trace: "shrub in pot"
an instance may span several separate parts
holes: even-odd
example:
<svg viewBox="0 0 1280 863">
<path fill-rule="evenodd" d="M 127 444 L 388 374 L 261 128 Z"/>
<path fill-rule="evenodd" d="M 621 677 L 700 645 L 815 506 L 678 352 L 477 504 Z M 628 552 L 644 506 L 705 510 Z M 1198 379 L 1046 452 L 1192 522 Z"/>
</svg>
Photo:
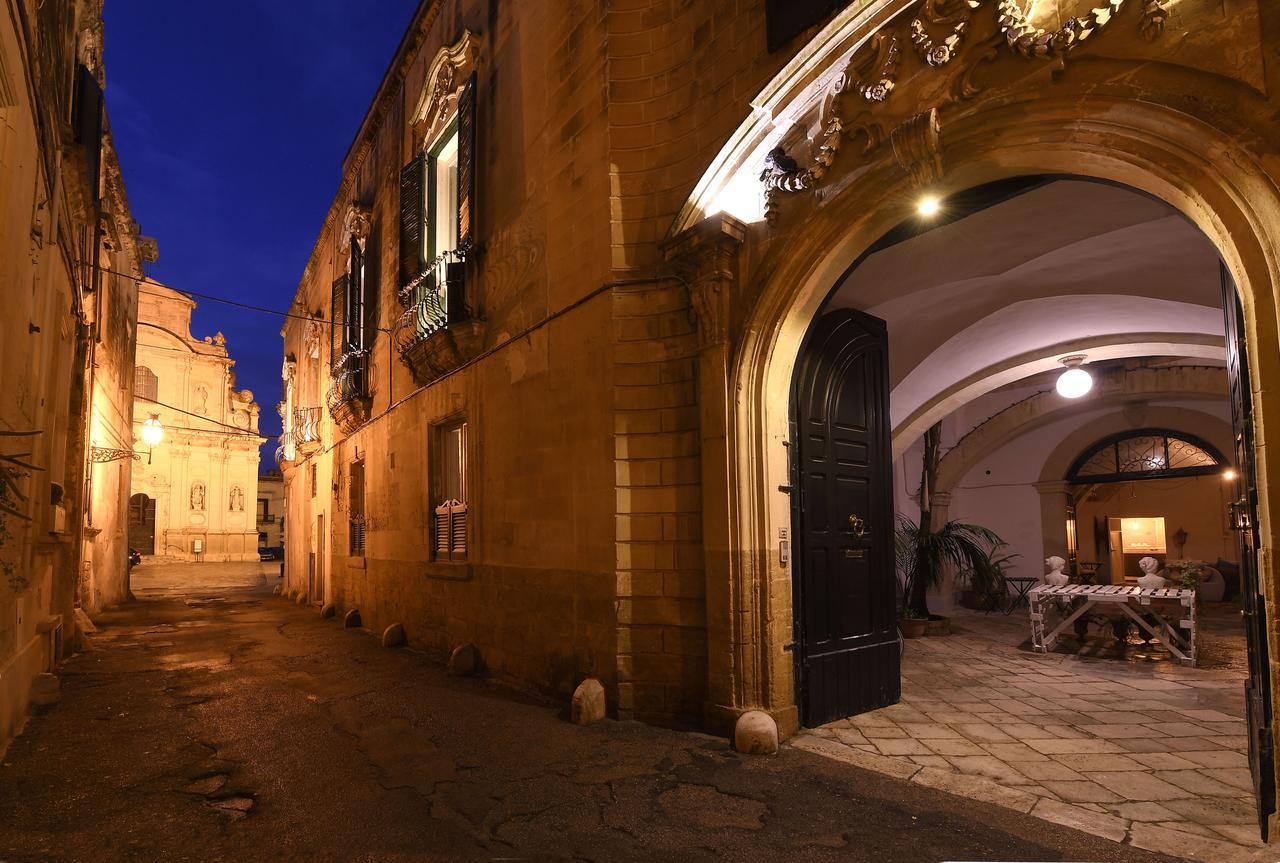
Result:
<svg viewBox="0 0 1280 863">
<path fill-rule="evenodd" d="M 944 572 L 949 566 L 959 571 L 982 570 L 984 579 L 990 575 L 989 566 L 994 548 L 1003 544 L 1002 540 L 986 527 L 950 520 L 935 531 L 921 526 L 907 516 L 899 515 L 895 535 L 895 563 L 903 590 L 902 629 L 905 637 L 914 637 L 907 630 L 927 629 L 930 620 L 943 620 L 942 616 L 930 615 L 925 597 L 928 590 L 939 586 Z"/>
</svg>

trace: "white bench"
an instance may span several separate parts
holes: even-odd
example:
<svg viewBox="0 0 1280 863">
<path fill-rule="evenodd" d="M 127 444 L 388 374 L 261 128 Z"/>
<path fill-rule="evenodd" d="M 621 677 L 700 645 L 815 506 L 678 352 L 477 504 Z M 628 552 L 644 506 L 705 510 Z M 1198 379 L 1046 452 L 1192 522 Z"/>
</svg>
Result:
<svg viewBox="0 0 1280 863">
<path fill-rule="evenodd" d="M 1149 589 L 1124 585 L 1082 585 L 1071 584 L 1062 586 L 1044 585 L 1031 589 L 1028 594 L 1033 649 L 1040 653 L 1052 650 L 1063 630 L 1096 606 L 1107 604 L 1118 607 L 1154 639 L 1169 650 L 1180 663 L 1193 666 L 1196 661 L 1196 595 L 1194 590 L 1169 588 Z M 1045 627 L 1045 613 L 1051 606 L 1061 603 L 1065 606 L 1075 599 L 1085 601 L 1046 633 Z M 1155 618 L 1158 626 L 1152 626 L 1134 607 L 1141 608 L 1147 615 Z M 1176 615 L 1169 615 L 1167 611 L 1177 611 Z"/>
</svg>

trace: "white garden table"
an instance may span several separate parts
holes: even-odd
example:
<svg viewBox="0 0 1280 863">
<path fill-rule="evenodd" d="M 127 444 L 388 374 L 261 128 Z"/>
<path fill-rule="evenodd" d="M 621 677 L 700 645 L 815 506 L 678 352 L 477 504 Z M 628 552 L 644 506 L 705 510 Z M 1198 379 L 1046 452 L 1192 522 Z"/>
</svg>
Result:
<svg viewBox="0 0 1280 863">
<path fill-rule="evenodd" d="M 1117 607 L 1130 617 L 1139 627 L 1171 652 L 1184 665 L 1194 665 L 1196 661 L 1196 607 L 1194 590 L 1169 588 L 1153 589 L 1122 585 L 1087 585 L 1069 584 L 1064 586 L 1044 585 L 1031 589 L 1028 593 L 1033 649 L 1040 653 L 1052 650 L 1063 630 L 1096 606 L 1109 605 Z M 1045 632 L 1045 614 L 1047 607 L 1061 603 L 1065 606 L 1073 600 L 1084 600 L 1081 606 L 1067 615 L 1049 631 Z M 1153 626 L 1135 607 L 1154 619 L 1157 625 Z"/>
</svg>

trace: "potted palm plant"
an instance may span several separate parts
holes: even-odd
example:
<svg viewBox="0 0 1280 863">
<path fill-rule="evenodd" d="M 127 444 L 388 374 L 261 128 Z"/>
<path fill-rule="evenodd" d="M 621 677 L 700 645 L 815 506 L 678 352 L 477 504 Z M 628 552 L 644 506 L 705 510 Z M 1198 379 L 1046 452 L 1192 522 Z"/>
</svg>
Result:
<svg viewBox="0 0 1280 863">
<path fill-rule="evenodd" d="M 903 592 L 900 626 L 905 637 L 918 637 L 926 632 L 931 621 L 945 620 L 940 616 L 930 614 L 927 603 L 927 591 L 939 586 L 944 572 L 948 567 L 963 571 L 980 571 L 983 578 L 991 578 L 990 564 L 994 548 L 1005 545 L 998 535 L 984 527 L 957 521 L 948 521 L 935 531 L 921 526 L 907 516 L 899 514 L 895 538 L 895 560 Z"/>
<path fill-rule="evenodd" d="M 1004 542 L 999 542 L 991 547 L 981 566 L 962 570 L 960 575 L 965 587 L 961 594 L 961 605 L 971 609 L 990 610 L 998 607 L 1000 602 L 1007 594 L 1005 576 L 1013 561 L 1022 555 L 1015 553 L 1001 553 L 1010 546 Z"/>
</svg>

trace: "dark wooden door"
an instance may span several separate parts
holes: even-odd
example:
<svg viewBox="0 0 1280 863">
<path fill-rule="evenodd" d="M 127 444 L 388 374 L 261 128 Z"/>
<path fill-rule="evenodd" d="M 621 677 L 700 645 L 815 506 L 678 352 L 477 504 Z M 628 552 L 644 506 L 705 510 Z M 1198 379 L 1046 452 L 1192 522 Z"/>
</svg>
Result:
<svg viewBox="0 0 1280 863">
<path fill-rule="evenodd" d="M 849 309 L 826 314 L 815 323 L 801 352 L 794 383 L 792 422 L 793 526 L 797 552 L 793 573 L 798 699 L 803 724 L 812 726 L 895 703 L 900 697 L 900 646 L 896 621 L 891 450 L 888 404 L 887 330 L 883 321 Z"/>
<path fill-rule="evenodd" d="M 129 510 L 128 533 L 130 547 L 138 550 L 140 554 L 151 555 L 155 554 L 155 500 L 145 494 L 139 493 L 131 496 Z"/>
<path fill-rule="evenodd" d="M 1254 451 L 1252 407 L 1246 345 L 1243 328 L 1243 313 L 1233 280 L 1224 264 L 1221 269 L 1226 326 L 1227 368 L 1231 402 L 1237 471 L 1234 498 L 1229 515 L 1237 536 L 1240 556 L 1242 605 L 1249 659 L 1249 675 L 1245 685 L 1249 754 L 1262 837 L 1266 841 L 1268 817 L 1276 810 L 1269 657 L 1265 605 L 1260 590 L 1257 568 L 1258 528 L 1257 505 L 1258 501 Z"/>
</svg>

